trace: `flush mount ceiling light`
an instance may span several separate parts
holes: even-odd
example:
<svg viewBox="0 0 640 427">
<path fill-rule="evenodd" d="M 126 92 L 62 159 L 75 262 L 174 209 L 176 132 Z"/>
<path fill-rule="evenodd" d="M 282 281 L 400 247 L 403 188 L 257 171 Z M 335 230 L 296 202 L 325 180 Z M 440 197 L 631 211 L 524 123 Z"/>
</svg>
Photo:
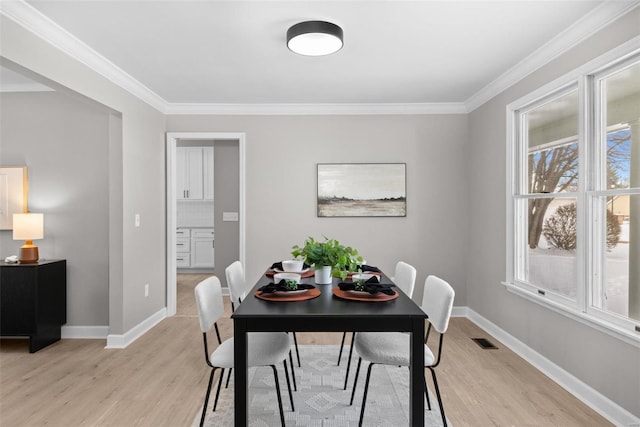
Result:
<svg viewBox="0 0 640 427">
<path fill-rule="evenodd" d="M 331 54 L 341 49 L 343 45 L 343 32 L 341 28 L 335 24 L 323 21 L 306 21 L 294 25 L 287 30 L 287 45 L 290 50 L 301 55 L 314 56 L 319 56 Z"/>
</svg>

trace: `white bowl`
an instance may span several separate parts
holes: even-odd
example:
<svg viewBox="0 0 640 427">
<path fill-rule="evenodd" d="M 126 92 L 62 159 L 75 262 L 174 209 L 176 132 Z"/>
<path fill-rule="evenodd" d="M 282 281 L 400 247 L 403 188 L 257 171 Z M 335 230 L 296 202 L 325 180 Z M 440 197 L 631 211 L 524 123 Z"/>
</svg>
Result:
<svg viewBox="0 0 640 427">
<path fill-rule="evenodd" d="M 301 272 L 303 268 L 303 261 L 301 260 L 283 260 L 282 263 L 283 271 L 288 272 Z"/>
<path fill-rule="evenodd" d="M 363 273 L 359 274 L 353 274 L 352 277 L 352 281 L 357 281 L 361 280 L 366 281 L 370 279 L 371 277 L 375 277 L 379 280 L 377 276 L 378 275 L 367 273 Z"/>
<path fill-rule="evenodd" d="M 278 283 L 282 280 L 295 280 L 299 285 L 301 277 L 300 274 L 290 273 L 285 273 L 280 273 L 274 274 L 274 283 Z"/>
</svg>

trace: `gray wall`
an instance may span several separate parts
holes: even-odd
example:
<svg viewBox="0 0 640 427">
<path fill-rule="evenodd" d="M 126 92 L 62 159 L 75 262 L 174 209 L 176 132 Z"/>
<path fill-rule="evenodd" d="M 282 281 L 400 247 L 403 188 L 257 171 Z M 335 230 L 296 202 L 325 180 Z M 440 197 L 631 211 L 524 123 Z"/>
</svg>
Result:
<svg viewBox="0 0 640 427">
<path fill-rule="evenodd" d="M 506 238 L 506 106 L 517 99 L 572 70 L 614 47 L 638 35 L 640 28 L 640 10 L 636 10 L 555 60 L 473 112 L 469 116 L 469 141 L 467 158 L 469 158 L 468 197 L 474 213 L 470 217 L 468 263 L 466 268 L 467 284 L 467 303 L 469 307 L 635 415 L 640 417 L 640 349 L 508 292 L 500 283 L 505 280 L 506 264 L 505 242 Z"/>
<path fill-rule="evenodd" d="M 214 145 L 214 170 L 215 242 L 215 265 L 214 274 L 226 285 L 225 268 L 239 258 L 239 222 L 222 221 L 223 212 L 239 212 L 239 168 L 238 164 L 239 154 L 239 141 L 227 141 L 215 140 Z"/>
<path fill-rule="evenodd" d="M 27 165 L 29 187 L 28 207 L 31 212 L 44 212 L 44 239 L 36 241 L 41 259 L 67 259 L 67 325 L 108 325 L 109 316 L 109 191 L 108 152 L 110 115 L 106 109 L 59 92 L 36 93 L 0 93 L 2 112 L 0 116 L 0 164 L 5 165 Z M 12 231 L 0 231 L 1 257 L 18 253 L 18 248 L 25 242 L 12 240 Z"/>
<path fill-rule="evenodd" d="M 465 250 L 467 242 L 468 207 L 466 153 L 468 135 L 466 115 L 425 115 L 411 116 L 167 116 L 167 131 L 237 131 L 246 132 L 246 273 L 248 283 L 254 282 L 271 263 L 289 257 L 292 245 L 302 243 L 307 236 L 335 238 L 358 249 L 368 262 L 392 273 L 398 259 L 416 265 L 418 272 L 416 299 L 420 299 L 426 274 L 437 274 L 450 281 L 457 292 L 455 305 L 465 305 Z M 317 218 L 316 213 L 316 164 L 336 162 L 399 162 L 407 164 L 407 216 L 403 218 Z"/>
<path fill-rule="evenodd" d="M 108 161 L 108 209 L 110 213 L 107 239 L 109 243 L 108 257 L 109 283 L 109 333 L 118 339 L 139 324 L 166 307 L 165 156 L 165 144 L 164 140 L 165 118 L 163 114 L 114 83 L 4 16 L 0 14 L 0 56 L 9 61 L 72 91 L 97 102 L 122 115 L 120 119 L 112 114 L 107 128 L 121 134 L 108 137 L 109 151 L 104 153 Z M 86 314 L 92 318 L 82 320 L 82 324 L 72 323 L 77 326 L 106 325 L 102 315 L 93 312 Z M 141 228 L 134 227 L 134 214 L 141 214 Z M 90 295 L 88 300 L 79 301 L 78 306 L 90 305 Z M 149 284 L 149 297 L 144 296 L 144 284 Z M 64 153 L 65 147 L 60 145 L 59 151 Z M 65 156 L 74 154 L 66 151 Z M 69 227 L 74 227 L 70 220 Z"/>
</svg>

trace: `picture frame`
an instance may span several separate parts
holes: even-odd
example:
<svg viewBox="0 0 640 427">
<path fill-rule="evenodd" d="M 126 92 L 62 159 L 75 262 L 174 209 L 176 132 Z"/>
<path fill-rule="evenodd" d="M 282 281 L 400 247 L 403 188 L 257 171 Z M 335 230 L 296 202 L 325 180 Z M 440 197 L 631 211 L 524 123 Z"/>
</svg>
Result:
<svg viewBox="0 0 640 427">
<path fill-rule="evenodd" d="M 317 217 L 406 217 L 406 163 L 317 163 Z"/>
<path fill-rule="evenodd" d="M 24 166 L 17 166 L 13 167 L 0 167 L 0 230 L 13 230 L 13 214 L 27 212 L 27 193 L 28 189 L 27 178 L 27 168 Z"/>
</svg>

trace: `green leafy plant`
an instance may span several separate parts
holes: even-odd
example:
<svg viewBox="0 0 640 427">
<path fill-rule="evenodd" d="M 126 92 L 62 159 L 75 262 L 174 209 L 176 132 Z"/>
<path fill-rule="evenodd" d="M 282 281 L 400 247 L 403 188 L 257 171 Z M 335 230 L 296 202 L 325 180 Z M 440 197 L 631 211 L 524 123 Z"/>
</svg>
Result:
<svg viewBox="0 0 640 427">
<path fill-rule="evenodd" d="M 298 282 L 295 280 L 289 279 L 285 279 L 286 287 L 289 290 L 297 290 L 298 288 Z"/>
<path fill-rule="evenodd" d="M 353 271 L 361 265 L 363 260 L 356 249 L 343 245 L 335 239 L 329 239 L 325 237 L 324 241 L 317 240 L 312 237 L 308 237 L 302 246 L 294 245 L 291 253 L 294 258 L 302 258 L 304 262 L 317 268 L 324 266 L 331 266 L 333 275 L 345 279 L 348 271 Z"/>
</svg>

